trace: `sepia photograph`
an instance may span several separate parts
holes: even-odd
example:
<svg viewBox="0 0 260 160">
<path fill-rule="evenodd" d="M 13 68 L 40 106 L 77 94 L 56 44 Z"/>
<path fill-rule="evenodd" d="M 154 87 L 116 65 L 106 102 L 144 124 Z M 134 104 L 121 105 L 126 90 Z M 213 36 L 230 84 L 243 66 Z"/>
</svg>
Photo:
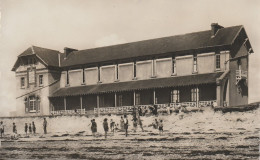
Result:
<svg viewBox="0 0 260 160">
<path fill-rule="evenodd" d="M 0 160 L 11 159 L 71 159 L 104 160 L 108 159 L 123 160 L 162 160 L 167 159 L 186 160 L 239 159 L 258 160 L 260 156 L 260 44 L 260 0 L 254 0 L 130 0 L 0 0 Z"/>
</svg>

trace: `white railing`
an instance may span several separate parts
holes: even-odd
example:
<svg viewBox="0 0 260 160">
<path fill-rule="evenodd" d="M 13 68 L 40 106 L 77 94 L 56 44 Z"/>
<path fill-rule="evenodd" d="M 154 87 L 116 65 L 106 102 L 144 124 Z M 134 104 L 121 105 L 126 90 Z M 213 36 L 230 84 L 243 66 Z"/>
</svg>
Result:
<svg viewBox="0 0 260 160">
<path fill-rule="evenodd" d="M 51 111 L 51 114 L 54 115 L 72 115 L 81 114 L 85 114 L 85 109 L 77 109 L 75 110 L 63 110 Z"/>
<path fill-rule="evenodd" d="M 161 111 L 167 111 L 168 109 L 173 110 L 177 110 L 182 106 L 184 106 L 194 108 L 204 107 L 214 105 L 212 104 L 216 103 L 216 100 L 212 100 L 208 101 L 199 101 L 198 105 L 200 106 L 196 107 L 196 102 L 186 102 L 178 103 L 160 104 L 154 104 L 157 106 L 157 110 L 160 112 Z M 133 106 L 122 106 L 118 107 L 110 107 L 94 108 L 94 114 L 118 114 L 131 113 L 133 110 Z M 142 110 L 147 110 L 148 112 L 150 111 L 149 108 L 155 105 L 137 105 L 136 108 L 142 107 Z"/>
</svg>

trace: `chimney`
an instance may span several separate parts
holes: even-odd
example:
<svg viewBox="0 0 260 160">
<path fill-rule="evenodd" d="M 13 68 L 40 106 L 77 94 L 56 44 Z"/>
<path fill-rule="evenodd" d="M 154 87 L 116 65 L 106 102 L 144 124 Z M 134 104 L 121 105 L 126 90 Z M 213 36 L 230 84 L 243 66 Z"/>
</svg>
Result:
<svg viewBox="0 0 260 160">
<path fill-rule="evenodd" d="M 218 25 L 218 23 L 212 23 L 211 26 L 211 37 L 214 38 L 212 37 L 216 36 L 217 31 L 222 28 L 225 28 L 222 26 Z"/>
<path fill-rule="evenodd" d="M 65 47 L 64 50 L 65 56 L 65 60 L 68 56 L 68 55 L 74 51 L 79 51 L 76 49 Z"/>
</svg>

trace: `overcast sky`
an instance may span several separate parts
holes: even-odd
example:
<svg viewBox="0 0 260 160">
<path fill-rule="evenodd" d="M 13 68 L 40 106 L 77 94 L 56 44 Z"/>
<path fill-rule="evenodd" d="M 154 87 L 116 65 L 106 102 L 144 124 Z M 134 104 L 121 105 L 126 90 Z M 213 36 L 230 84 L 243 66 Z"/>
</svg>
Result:
<svg viewBox="0 0 260 160">
<path fill-rule="evenodd" d="M 16 95 L 15 75 L 11 70 L 16 60 L 18 55 L 32 45 L 62 51 L 64 47 L 70 47 L 78 49 L 85 49 L 107 45 L 123 43 L 193 32 L 205 30 L 210 30 L 210 23 L 218 23 L 225 27 L 240 25 L 244 25 L 255 53 L 250 55 L 249 102 L 260 101 L 260 86 L 259 82 L 260 78 L 259 72 L 260 50 L 260 0 L 176 0 L 124 0 L 105 0 L 101 1 L 95 0 L 92 1 L 88 0 L 0 0 L 1 17 L 0 52 L 1 56 L 0 61 L 0 115 L 6 115 L 10 111 L 15 110 L 15 99 Z"/>
</svg>

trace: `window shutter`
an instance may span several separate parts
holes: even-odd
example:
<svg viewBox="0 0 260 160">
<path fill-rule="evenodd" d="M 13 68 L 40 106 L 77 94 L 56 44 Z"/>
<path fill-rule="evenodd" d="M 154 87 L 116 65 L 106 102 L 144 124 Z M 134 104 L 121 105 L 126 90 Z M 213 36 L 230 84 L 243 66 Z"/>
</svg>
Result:
<svg viewBox="0 0 260 160">
<path fill-rule="evenodd" d="M 37 99 L 37 111 L 39 114 L 40 110 L 40 99 Z"/>
</svg>

